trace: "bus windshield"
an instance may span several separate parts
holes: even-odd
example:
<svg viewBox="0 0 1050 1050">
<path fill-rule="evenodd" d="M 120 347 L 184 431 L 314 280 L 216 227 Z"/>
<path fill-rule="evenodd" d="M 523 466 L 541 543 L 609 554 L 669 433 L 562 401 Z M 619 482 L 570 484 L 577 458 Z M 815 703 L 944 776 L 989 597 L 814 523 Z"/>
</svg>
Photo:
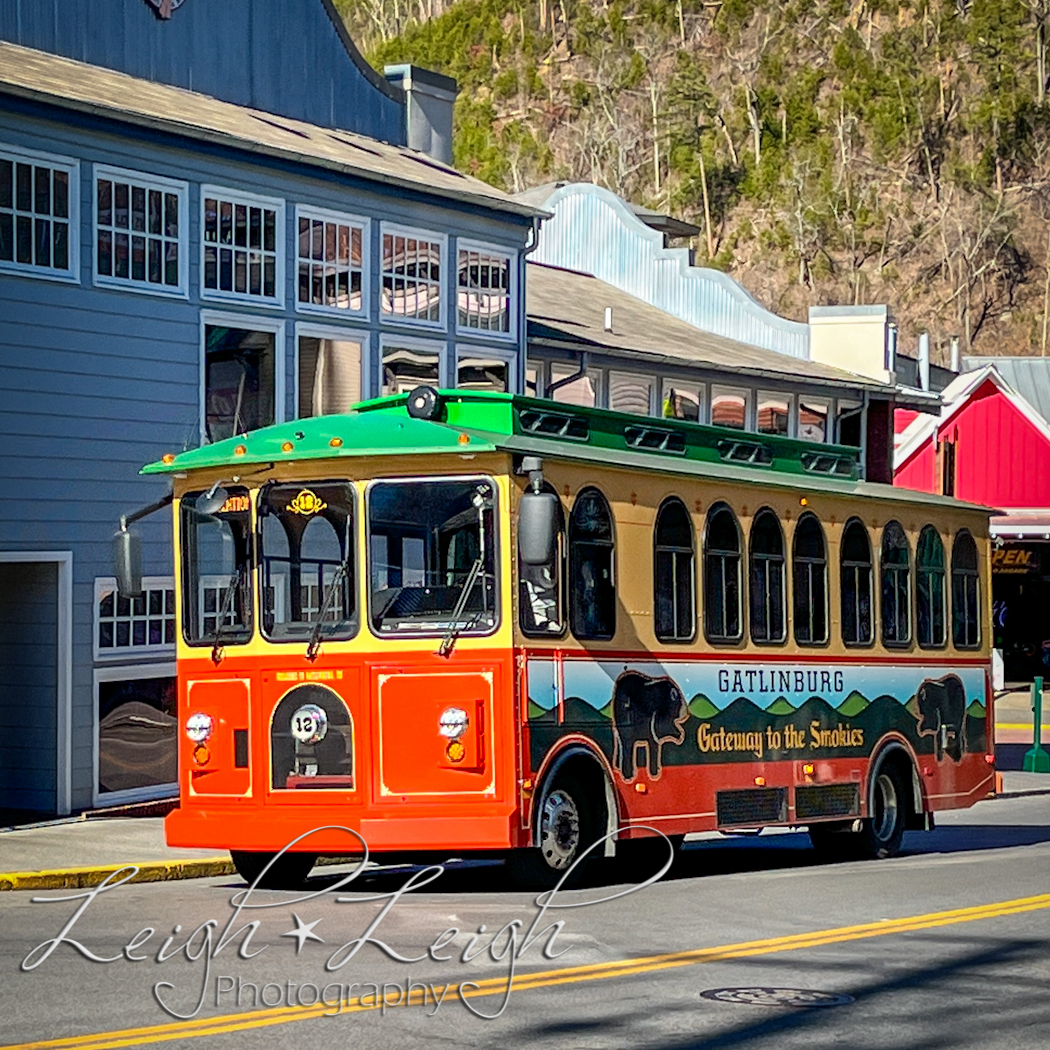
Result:
<svg viewBox="0 0 1050 1050">
<path fill-rule="evenodd" d="M 183 634 L 187 643 L 192 645 L 245 642 L 250 638 L 252 631 L 252 598 L 250 501 L 247 489 L 230 486 L 224 505 L 209 514 L 196 509 L 201 493 L 188 493 L 180 500 L 180 528 L 183 553 Z"/>
<path fill-rule="evenodd" d="M 436 633 L 451 629 L 464 634 L 486 634 L 495 628 L 498 621 L 494 504 L 495 486 L 489 478 L 464 478 L 374 482 L 368 493 L 368 510 L 370 577 L 370 613 L 374 630 L 379 634 Z"/>
<path fill-rule="evenodd" d="M 350 638 L 356 629 L 353 512 L 353 491 L 347 480 L 267 485 L 261 490 L 258 501 L 263 635 L 272 640 L 301 640 L 317 631 L 327 638 Z"/>
</svg>

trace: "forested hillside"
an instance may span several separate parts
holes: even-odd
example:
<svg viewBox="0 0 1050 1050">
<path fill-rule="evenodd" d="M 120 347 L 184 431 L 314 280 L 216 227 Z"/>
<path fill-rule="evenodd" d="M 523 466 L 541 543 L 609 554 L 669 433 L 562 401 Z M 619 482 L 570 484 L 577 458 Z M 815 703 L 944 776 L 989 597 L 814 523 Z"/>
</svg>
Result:
<svg viewBox="0 0 1050 1050">
<path fill-rule="evenodd" d="M 456 133 L 456 165 L 512 192 L 556 179 L 591 180 L 631 199 L 692 220 L 705 230 L 695 244 L 698 261 L 725 269 L 772 309 L 801 320 L 810 304 L 890 303 L 901 325 L 902 349 L 912 353 L 918 331 L 929 329 L 936 357 L 944 359 L 951 333 L 976 353 L 1041 353 L 1050 349 L 1050 103 L 1047 97 L 1048 0 L 462 0 L 337 0 L 352 35 L 375 66 L 408 61 L 452 75 L 460 84 Z"/>
</svg>

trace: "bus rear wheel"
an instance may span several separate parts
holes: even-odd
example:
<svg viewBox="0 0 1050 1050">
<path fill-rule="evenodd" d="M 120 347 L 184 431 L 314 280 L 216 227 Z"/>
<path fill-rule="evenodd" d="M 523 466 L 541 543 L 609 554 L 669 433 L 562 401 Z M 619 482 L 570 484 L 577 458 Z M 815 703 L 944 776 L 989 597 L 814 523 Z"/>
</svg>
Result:
<svg viewBox="0 0 1050 1050">
<path fill-rule="evenodd" d="M 582 853 L 598 838 L 602 831 L 600 814 L 592 803 L 584 784 L 573 775 L 559 776 L 545 796 L 537 812 L 539 846 L 514 851 L 507 859 L 507 869 L 512 881 L 523 888 L 552 888 L 571 870 L 564 884 L 567 888 L 582 883 L 586 862 L 577 863 Z"/>
<path fill-rule="evenodd" d="M 277 858 L 265 873 L 260 876 L 267 864 L 275 857 L 275 853 L 238 851 L 231 851 L 231 858 L 238 873 L 249 885 L 255 885 L 258 878 L 258 888 L 271 889 L 300 889 L 313 867 L 317 858 L 315 854 L 301 853 L 286 853 Z"/>
<path fill-rule="evenodd" d="M 880 768 L 872 787 L 870 815 L 861 821 L 859 830 L 852 830 L 855 824 L 835 822 L 814 824 L 809 829 L 810 839 L 815 849 L 830 860 L 881 859 L 894 856 L 899 852 L 905 828 L 908 797 L 899 769 L 895 766 L 887 764 Z"/>
</svg>

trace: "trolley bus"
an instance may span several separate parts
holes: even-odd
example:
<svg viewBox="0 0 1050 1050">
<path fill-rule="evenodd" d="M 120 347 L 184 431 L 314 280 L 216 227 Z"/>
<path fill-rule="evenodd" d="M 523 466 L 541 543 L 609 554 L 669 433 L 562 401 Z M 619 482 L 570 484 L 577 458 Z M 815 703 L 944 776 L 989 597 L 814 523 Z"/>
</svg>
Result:
<svg viewBox="0 0 1050 1050">
<path fill-rule="evenodd" d="M 969 806 L 989 794 L 994 784 L 988 607 L 988 509 L 859 480 L 858 450 L 504 395 L 425 388 L 362 403 L 348 414 L 299 419 L 170 456 L 143 471 L 171 476 L 176 562 L 180 805 L 165 820 L 169 845 L 228 848 L 241 875 L 252 882 L 284 846 L 318 828 L 270 865 L 266 881 L 301 881 L 319 856 L 358 853 L 350 828 L 377 854 L 504 854 L 516 875 L 539 884 L 558 879 L 593 842 L 606 857 L 659 830 L 675 843 L 691 832 L 806 826 L 815 846 L 831 856 L 882 857 L 897 853 L 904 830 L 930 828 L 936 811 Z M 137 544 L 125 521 L 114 545 L 123 588 L 135 589 Z"/>
</svg>

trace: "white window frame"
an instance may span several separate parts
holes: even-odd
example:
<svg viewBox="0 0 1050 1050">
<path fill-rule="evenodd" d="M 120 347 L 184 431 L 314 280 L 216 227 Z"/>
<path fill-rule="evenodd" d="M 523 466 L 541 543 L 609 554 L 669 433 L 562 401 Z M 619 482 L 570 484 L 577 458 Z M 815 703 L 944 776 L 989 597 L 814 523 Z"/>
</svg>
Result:
<svg viewBox="0 0 1050 1050">
<path fill-rule="evenodd" d="M 443 341 L 409 337 L 401 337 L 393 333 L 383 333 L 380 337 L 377 363 L 378 373 L 378 395 L 383 396 L 384 373 L 383 368 L 383 355 L 386 348 L 392 346 L 429 353 L 437 353 L 439 364 L 439 374 L 438 387 L 448 388 L 454 385 L 448 373 L 448 363 L 447 344 Z"/>
<path fill-rule="evenodd" d="M 301 337 L 335 340 L 350 340 L 361 343 L 361 399 L 366 400 L 370 398 L 372 371 L 371 336 L 370 330 L 361 328 L 341 327 L 305 322 L 295 322 L 294 329 L 293 405 L 293 418 L 314 418 L 299 416 L 300 390 L 299 345 Z"/>
<path fill-rule="evenodd" d="M 99 792 L 99 686 L 101 682 L 122 681 L 148 678 L 177 677 L 177 666 L 175 662 L 159 662 L 144 664 L 125 664 L 100 667 L 93 670 L 92 693 L 92 806 L 97 807 L 104 805 L 124 804 L 177 796 L 179 788 L 178 782 L 109 792 Z"/>
<path fill-rule="evenodd" d="M 188 298 L 188 284 L 189 262 L 188 254 L 189 200 L 189 183 L 184 181 L 107 165 L 94 164 L 92 175 L 92 277 L 94 286 L 174 298 Z M 179 283 L 175 286 L 103 274 L 98 269 L 99 216 L 98 207 L 98 184 L 100 179 L 126 182 L 165 193 L 174 193 L 178 196 L 179 228 L 177 240 L 179 256 Z M 153 236 L 147 232 L 140 234 L 148 240 Z M 169 239 L 162 235 L 162 244 Z M 133 233 L 129 226 L 128 235 Z"/>
<path fill-rule="evenodd" d="M 708 420 L 708 384 L 688 378 L 680 378 L 673 376 L 659 375 L 658 400 L 658 415 L 662 418 L 677 418 L 663 416 L 663 409 L 668 387 L 696 395 L 698 399 L 698 418 L 695 422 L 699 424 L 706 424 Z"/>
<path fill-rule="evenodd" d="M 797 399 L 798 405 L 796 431 L 796 435 L 802 440 L 812 440 L 801 436 L 801 414 L 803 403 L 824 405 L 826 414 L 825 429 L 825 434 L 822 442 L 811 442 L 815 444 L 832 443 L 835 419 L 834 414 L 834 398 L 819 395 L 811 397 L 801 393 Z"/>
<path fill-rule="evenodd" d="M 765 398 L 787 402 L 788 428 L 786 435 L 778 435 L 770 434 L 766 436 L 785 436 L 794 438 L 797 434 L 797 400 L 795 394 L 765 389 L 755 391 L 755 431 L 758 432 L 758 419 L 759 403 Z"/>
<path fill-rule="evenodd" d="M 198 360 L 199 376 L 198 394 L 199 400 L 199 438 L 202 445 L 206 443 L 206 327 L 214 325 L 273 333 L 275 337 L 274 424 L 284 422 L 286 417 L 286 389 L 285 320 L 263 316 L 229 313 L 212 310 L 201 310 L 199 322 L 199 356 Z"/>
<path fill-rule="evenodd" d="M 510 249 L 500 247 L 496 245 L 457 237 L 456 245 L 455 286 L 456 300 L 455 327 L 458 335 L 470 335 L 486 339 L 496 339 L 507 342 L 516 341 L 518 336 L 517 322 L 519 298 L 518 281 L 518 253 Z M 475 252 L 507 260 L 509 280 L 508 285 L 508 308 L 509 330 L 505 332 L 489 329 L 483 329 L 460 325 L 458 306 L 459 287 L 458 280 L 460 251 Z"/>
<path fill-rule="evenodd" d="M 376 264 L 379 286 L 378 302 L 379 318 L 382 323 L 412 329 L 445 332 L 448 327 L 449 249 L 449 239 L 447 235 L 422 228 L 381 221 L 380 227 L 378 259 Z M 400 236 L 439 244 L 441 249 L 439 312 L 440 316 L 438 322 L 384 312 L 382 303 L 384 272 L 383 267 L 383 239 L 388 234 L 395 237 Z"/>
<path fill-rule="evenodd" d="M 0 142 L 0 158 L 15 162 L 36 164 L 67 172 L 69 179 L 69 230 L 68 247 L 69 267 L 65 270 L 10 261 L 0 261 L 0 273 L 80 284 L 80 162 L 78 158 L 26 149 Z M 18 191 L 13 186 L 13 194 Z"/>
<path fill-rule="evenodd" d="M 371 218 L 334 211 L 303 204 L 296 204 L 293 242 L 294 278 L 294 299 L 296 312 L 357 321 L 368 321 L 370 317 L 371 274 L 372 270 Z M 299 229 L 300 219 L 346 225 L 359 228 L 361 232 L 361 285 L 362 307 L 358 311 L 310 303 L 304 303 L 299 300 Z"/>
<path fill-rule="evenodd" d="M 651 419 L 654 415 L 654 400 L 658 395 L 660 387 L 660 377 L 654 374 L 643 371 L 634 371 L 625 369 L 609 368 L 606 373 L 607 377 L 606 391 L 607 405 L 610 411 L 625 412 L 625 410 L 613 408 L 608 400 L 612 393 L 613 377 L 616 376 L 628 379 L 638 378 L 649 382 L 649 405 L 644 417 Z"/>
<path fill-rule="evenodd" d="M 167 643 L 138 645 L 132 644 L 124 647 L 100 648 L 98 640 L 100 623 L 99 604 L 104 592 L 108 590 L 113 591 L 116 599 L 117 583 L 115 577 L 96 577 L 94 587 L 94 601 L 92 615 L 93 636 L 92 643 L 94 661 L 104 663 L 124 662 L 133 661 L 143 657 L 166 655 L 174 656 L 176 649 L 176 642 Z M 143 576 L 142 581 L 144 590 L 176 590 L 174 576 Z M 171 619 L 177 623 L 177 618 L 173 608 Z"/>
<path fill-rule="evenodd" d="M 250 305 L 265 309 L 283 309 L 285 305 L 285 264 L 287 253 L 286 201 L 282 198 L 267 197 L 217 185 L 205 184 L 200 187 L 198 208 L 199 220 L 199 271 L 200 297 L 202 301 Z M 205 239 L 205 200 L 210 197 L 249 207 L 263 207 L 275 210 L 275 297 L 271 300 L 263 295 L 207 288 L 205 284 L 205 254 L 208 243 Z"/>
<path fill-rule="evenodd" d="M 744 431 L 755 432 L 754 406 L 755 402 L 753 389 L 749 388 L 740 388 L 728 385 L 712 384 L 710 391 L 710 396 L 708 404 L 708 417 L 711 425 L 719 425 L 714 423 L 714 402 L 716 397 L 725 395 L 734 396 L 743 396 L 745 403 L 745 422 Z"/>
<path fill-rule="evenodd" d="M 489 357 L 500 360 L 507 365 L 508 383 L 508 393 L 517 393 L 517 373 L 518 351 L 516 347 L 503 346 L 497 347 L 457 343 L 455 347 L 454 375 L 450 376 L 450 386 L 458 386 L 458 374 L 460 359 L 464 357 Z"/>
</svg>

